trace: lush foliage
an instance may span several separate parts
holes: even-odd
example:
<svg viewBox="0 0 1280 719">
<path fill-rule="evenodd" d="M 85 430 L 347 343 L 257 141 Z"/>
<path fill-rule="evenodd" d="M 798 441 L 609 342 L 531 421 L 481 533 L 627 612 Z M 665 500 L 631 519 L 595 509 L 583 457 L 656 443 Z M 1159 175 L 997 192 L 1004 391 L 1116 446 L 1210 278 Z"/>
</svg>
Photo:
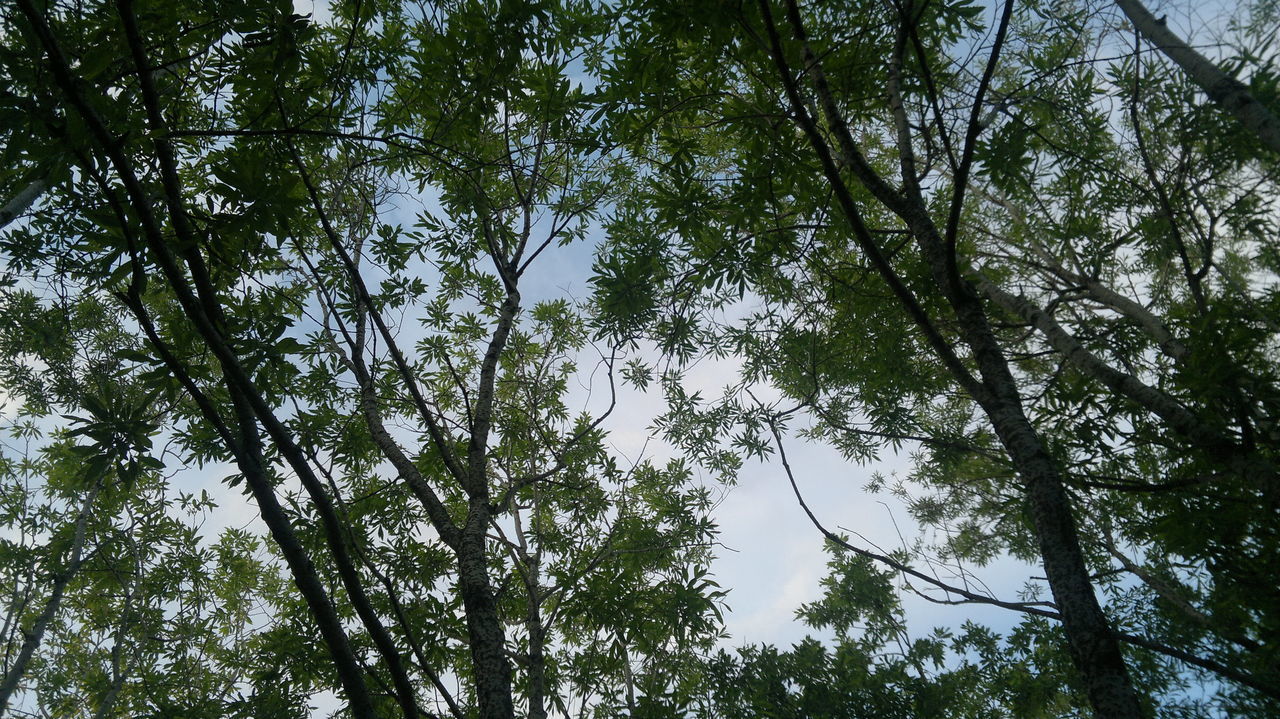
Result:
<svg viewBox="0 0 1280 719">
<path fill-rule="evenodd" d="M 287 2 L 17 3 L 0 11 L 0 125 L 5 161 L 0 167 L 0 377 L 8 441 L 0 455 L 0 588 L 4 597 L 0 712 L 36 716 L 291 717 L 322 711 L 357 717 L 1011 716 L 1271 715 L 1280 705 L 1280 599 L 1272 574 L 1280 559 L 1277 193 L 1275 7 L 1263 2 L 1221 28 L 1226 50 L 1212 59 L 1169 54 L 1168 28 L 1133 3 L 808 2 L 340 1 L 313 18 Z M 787 648 L 723 645 L 724 590 L 709 574 L 717 532 L 704 472 L 731 485 L 744 457 L 767 459 L 791 476 L 785 452 L 803 442 L 831 444 L 851 462 L 909 453 L 911 475 L 867 488 L 901 496 L 930 541 L 891 556 L 815 525 L 814 550 L 832 552 L 823 596 L 798 615 L 820 635 Z M 669 462 L 624 459 L 604 431 L 624 384 L 663 391 L 668 409 L 654 427 L 682 456 Z M 901 592 L 953 604 L 997 604 L 1021 622 L 1003 634 L 971 623 L 909 628 Z M 1019 597 L 991 596 L 972 569 L 1008 556 L 1045 569 Z M 741 363 L 733 389 L 712 401 L 688 387 L 684 371 L 708 355 Z M 238 527 L 199 485 L 212 475 L 240 494 L 256 523 Z M 595 256 L 589 303 L 559 296 L 556 271 Z"/>
<path fill-rule="evenodd" d="M 970 591 L 965 570 L 1006 553 L 1045 565 L 1048 580 L 1000 603 L 1043 627 L 1044 607 L 1061 620 L 1076 672 L 1066 674 L 1100 716 L 1210 710 L 1184 694 L 1186 675 L 1238 682 L 1219 697 L 1231 713 L 1261 711 L 1276 700 L 1276 594 L 1266 578 L 1277 560 L 1276 463 L 1276 156 L 1260 136 L 1214 105 L 1128 26 L 1107 26 L 1092 5 L 1008 3 L 993 16 L 972 3 L 789 3 L 733 6 L 706 5 L 644 3 L 608 79 L 626 105 L 612 116 L 620 135 L 639 134 L 650 164 L 648 191 L 613 230 L 598 267 L 601 303 L 615 333 L 650 335 L 681 357 L 730 352 L 745 362 L 741 387 L 712 407 L 692 401 L 672 382 L 665 429 L 685 449 L 720 467 L 728 453 L 779 454 L 788 426 L 861 462 L 891 448 L 916 445 L 914 474 L 888 489 L 908 499 L 916 519 L 944 540 L 902 561 L 844 544 L 898 570 L 940 559 L 955 579 L 905 575 L 948 601 L 992 603 L 992 597 Z M 1277 72 L 1262 48 L 1275 31 L 1271 8 L 1229 28 L 1241 49 L 1228 63 L 1260 101 L 1274 107 Z M 750 390 L 758 382 L 781 389 L 783 401 L 762 404 Z"/>
</svg>

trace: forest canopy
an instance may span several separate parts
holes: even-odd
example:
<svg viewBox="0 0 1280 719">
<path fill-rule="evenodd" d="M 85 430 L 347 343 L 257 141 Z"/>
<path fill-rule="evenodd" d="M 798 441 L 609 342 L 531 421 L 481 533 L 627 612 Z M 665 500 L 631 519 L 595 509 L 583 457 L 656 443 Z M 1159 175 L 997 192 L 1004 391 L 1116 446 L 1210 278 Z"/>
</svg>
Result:
<svg viewBox="0 0 1280 719">
<path fill-rule="evenodd" d="M 0 717 L 530 717 L 1269 717 L 1280 713 L 1280 65 L 1280 7 L 1272 0 L 1187 8 L 1121 0 L 623 0 L 290 3 L 282 0 L 16 0 L 0 9 L 0 431 Z M 809 519 L 808 546 L 828 564 L 815 600 L 788 609 L 809 637 L 781 647 L 725 631 L 735 586 L 715 573 L 721 505 L 749 462 L 764 462 Z M 913 536 L 891 551 L 870 543 L 853 518 L 831 518 L 801 490 L 836 478 L 804 476 L 797 456 L 820 446 L 854 470 L 895 457 L 908 471 L 871 478 L 864 503 L 892 496 Z M 984 570 L 1008 564 L 1032 568 L 1022 588 L 983 583 Z M 644 423 L 658 452 L 621 452 L 614 435 Z M 942 627 L 916 623 L 907 602 L 939 604 Z M 730 368 L 710 390 L 693 379 L 705 362 Z M 636 397 L 660 400 L 658 416 L 645 419 Z M 975 622 L 977 608 L 999 610 L 1003 623 Z M 212 475 L 226 490 L 213 497 L 199 481 Z"/>
</svg>

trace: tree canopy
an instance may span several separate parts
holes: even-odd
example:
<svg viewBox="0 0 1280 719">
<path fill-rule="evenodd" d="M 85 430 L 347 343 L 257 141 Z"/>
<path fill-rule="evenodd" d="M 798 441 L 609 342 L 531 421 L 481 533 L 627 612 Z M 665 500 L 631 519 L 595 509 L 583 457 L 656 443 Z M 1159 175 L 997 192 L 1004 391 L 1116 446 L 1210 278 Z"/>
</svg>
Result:
<svg viewBox="0 0 1280 719">
<path fill-rule="evenodd" d="M 778 717 L 1272 716 L 1280 709 L 1280 365 L 1280 120 L 1276 3 L 1263 0 L 1197 27 L 1134 0 L 807 2 L 500 0 L 418 3 L 359 0 L 306 9 L 291 2 L 115 0 L 111 3 L 18 1 L 0 11 L 0 137 L 0 373 L 6 440 L 0 448 L 1 715 L 52 717 Z M 754 460 L 772 465 L 813 523 L 812 552 L 830 554 L 820 597 L 796 611 L 813 635 L 787 649 L 727 636 L 723 620 L 733 588 L 714 575 L 718 498 Z M 802 493 L 791 456 L 821 444 L 856 466 L 890 455 L 910 462 L 909 474 L 867 485 L 907 504 L 920 537 L 892 553 L 824 523 Z M 666 408 L 649 429 L 673 450 L 670 460 L 619 453 L 607 431 L 632 413 L 625 397 L 660 392 Z M 981 567 L 1012 560 L 1035 569 L 1020 594 L 987 589 Z M 238 526 L 195 479 L 204 473 L 237 491 L 254 523 Z M 741 368 L 718 395 L 690 384 L 689 371 L 710 357 Z M 949 626 L 914 626 L 904 597 L 951 605 Z M 1000 628 L 969 621 L 973 604 L 1008 612 Z M 559 272 L 587 279 L 583 297 L 551 289 Z"/>
</svg>

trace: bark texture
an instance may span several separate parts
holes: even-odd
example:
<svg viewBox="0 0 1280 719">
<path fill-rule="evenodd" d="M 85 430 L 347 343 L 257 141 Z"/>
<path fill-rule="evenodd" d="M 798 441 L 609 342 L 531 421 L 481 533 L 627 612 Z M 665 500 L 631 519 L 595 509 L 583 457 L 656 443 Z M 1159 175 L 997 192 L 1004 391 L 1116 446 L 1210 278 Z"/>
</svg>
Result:
<svg viewBox="0 0 1280 719">
<path fill-rule="evenodd" d="M 498 612 L 497 603 L 488 575 L 486 559 L 486 529 L 489 523 L 487 509 L 473 501 L 471 515 L 461 534 L 457 551 L 459 574 L 459 588 L 466 616 L 478 706 L 479 719 L 511 719 L 514 715 L 512 696 L 512 669 L 506 654 L 505 636 Z"/>
<path fill-rule="evenodd" d="M 23 214 L 47 188 L 46 182 L 42 179 L 38 179 L 31 182 L 21 190 L 7 203 L 0 208 L 0 230 Z"/>
<path fill-rule="evenodd" d="M 1244 84 L 1227 74 L 1168 29 L 1163 19 L 1156 19 L 1139 0 L 1116 0 L 1116 3 L 1138 32 L 1183 70 L 1191 80 L 1215 102 L 1238 119 L 1243 126 L 1255 134 L 1273 152 L 1280 153 L 1280 118 L 1250 94 Z"/>
</svg>

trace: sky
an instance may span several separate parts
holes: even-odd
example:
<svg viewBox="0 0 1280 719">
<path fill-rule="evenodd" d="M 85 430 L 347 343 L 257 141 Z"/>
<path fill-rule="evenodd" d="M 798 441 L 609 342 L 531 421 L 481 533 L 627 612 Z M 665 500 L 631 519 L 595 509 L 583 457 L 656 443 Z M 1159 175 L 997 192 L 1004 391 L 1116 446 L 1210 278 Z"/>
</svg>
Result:
<svg viewBox="0 0 1280 719">
<path fill-rule="evenodd" d="M 704 472 L 700 476 L 720 499 L 713 515 L 720 529 L 721 548 L 712 569 L 718 582 L 729 591 L 725 646 L 764 643 L 786 647 L 809 634 L 822 635 L 794 620 L 799 605 L 819 599 L 828 556 L 823 549 L 824 540 L 798 503 L 782 466 L 775 456 L 762 460 L 746 459 L 732 488 L 720 486 Z M 863 490 L 874 473 L 904 476 L 910 472 L 911 444 L 896 453 L 887 449 L 879 461 L 862 465 L 849 462 L 829 446 L 792 436 L 784 438 L 787 455 L 805 500 L 828 530 L 861 534 L 870 544 L 891 551 L 918 538 L 918 529 L 904 504 L 887 493 L 871 494 Z M 677 451 L 652 430 L 652 421 L 667 408 L 656 388 L 645 392 L 621 385 L 617 408 L 605 424 L 618 457 L 635 460 L 642 452 L 658 462 L 677 455 Z M 531 268 L 525 295 L 535 302 L 543 294 L 587 299 L 594 248 L 589 242 L 560 249 Z M 985 622 L 997 629 L 1011 627 L 1018 619 L 1005 610 L 971 606 L 939 606 L 903 592 L 910 632 L 925 633 L 935 625 L 958 625 L 966 619 Z M 713 399 L 737 378 L 738 366 L 734 360 L 703 359 L 684 378 L 685 389 Z M 975 571 L 1001 599 L 1013 599 L 1034 570 L 1011 559 Z M 757 388 L 754 393 L 764 401 L 778 397 L 770 388 Z"/>
<path fill-rule="evenodd" d="M 827 559 L 822 537 L 799 506 L 777 458 L 746 460 L 732 489 L 717 484 L 703 472 L 698 480 L 712 486 L 719 503 L 714 512 L 722 544 L 712 568 L 716 581 L 728 591 L 724 647 L 763 643 L 785 647 L 814 632 L 794 619 L 797 608 L 820 597 Z M 919 531 L 902 502 L 886 494 L 871 495 L 862 489 L 874 473 L 904 474 L 910 471 L 910 444 L 895 454 L 888 449 L 879 462 L 861 465 L 848 462 L 830 447 L 788 436 L 787 453 L 807 502 L 828 529 L 861 535 L 869 545 L 891 550 L 915 540 Z M 604 425 L 618 458 L 633 461 L 643 456 L 661 462 L 677 452 L 651 430 L 652 420 L 666 409 L 658 390 L 644 392 L 619 384 L 618 407 Z M 531 268 L 521 287 L 526 307 L 539 299 L 563 298 L 586 300 L 595 244 L 590 240 L 546 252 Z M 221 481 L 235 471 L 228 465 L 212 465 L 186 472 L 182 483 L 191 489 L 208 491 L 220 507 L 203 528 L 212 535 L 225 526 L 249 527 L 266 534 L 248 497 Z M 1011 627 L 1019 618 L 1007 611 L 979 606 L 940 606 L 903 592 L 910 633 L 917 636 L 938 625 L 957 626 L 968 618 L 999 629 Z M 1011 600 L 1036 570 L 1007 558 L 975 572 L 999 597 Z M 715 397 L 736 374 L 737 367 L 731 360 L 701 362 L 686 378 L 686 389 Z M 418 206 L 410 202 L 386 212 L 385 221 L 412 227 Z M 295 9 L 322 23 L 330 17 L 325 2 L 294 0 Z M 584 380 L 574 393 L 583 406 L 599 406 L 599 392 L 592 398 Z"/>
<path fill-rule="evenodd" d="M 823 538 L 798 504 L 782 466 L 775 458 L 745 461 L 732 487 L 723 486 L 704 471 L 695 471 L 695 481 L 709 487 L 718 504 L 712 513 L 720 532 L 712 578 L 729 592 L 724 613 L 727 636 L 719 644 L 726 649 L 751 644 L 771 644 L 785 648 L 809 635 L 825 637 L 829 634 L 806 627 L 794 618 L 802 604 L 819 599 L 827 560 Z M 792 436 L 785 438 L 787 455 L 806 501 L 829 530 L 862 536 L 861 546 L 891 551 L 915 540 L 919 531 L 903 503 L 887 494 L 868 494 L 863 488 L 874 474 L 905 474 L 910 471 L 909 444 L 896 454 L 888 450 L 880 461 L 863 465 L 848 462 L 830 447 Z M 679 454 L 652 429 L 653 420 L 667 408 L 656 388 L 643 392 L 619 382 L 617 408 L 604 424 L 612 450 L 625 466 L 643 457 L 660 463 Z M 594 249 L 589 242 L 549 252 L 532 267 L 523 291 L 526 307 L 536 301 L 558 297 L 586 299 Z M 265 535 L 255 507 L 244 494 L 221 481 L 235 471 L 228 465 L 214 465 L 185 473 L 183 484 L 193 490 L 206 489 L 220 506 L 203 528 L 212 537 L 224 526 L 250 527 Z M 958 627 L 965 619 L 984 623 L 998 631 L 1012 626 L 1020 618 L 1009 611 L 972 605 L 948 606 L 934 604 L 902 591 L 909 634 L 920 637 L 936 626 Z M 737 374 L 737 364 L 731 360 L 703 360 L 685 376 L 685 389 L 715 398 Z M 1012 599 L 1035 570 L 1007 558 L 974 573 L 1002 599 Z M 588 348 L 568 406 L 598 409 L 604 401 L 598 382 L 593 392 L 589 386 L 592 348 Z"/>
<path fill-rule="evenodd" d="M 697 480 L 711 486 L 718 501 L 714 514 L 721 545 L 712 568 L 715 580 L 728 591 L 724 647 L 763 643 L 785 647 L 814 632 L 794 620 L 797 608 L 819 598 L 828 557 L 823 550 L 823 539 L 796 501 L 786 475 L 775 457 L 763 461 L 746 460 L 732 488 L 719 485 L 703 472 Z M 910 445 L 896 454 L 888 450 L 881 461 L 865 465 L 851 464 L 829 447 L 788 436 L 787 449 L 798 482 L 808 502 L 828 528 L 862 536 L 868 546 L 891 550 L 915 539 L 918 531 L 903 503 L 887 495 L 870 495 L 862 489 L 874 473 L 903 475 L 909 471 Z M 643 457 L 660 462 L 677 454 L 650 426 L 666 407 L 656 388 L 646 392 L 620 385 L 617 409 L 604 425 L 615 453 L 623 460 L 636 461 Z M 583 301 L 590 296 L 589 280 L 595 248 L 590 240 L 567 247 L 553 249 L 535 263 L 522 287 L 526 306 L 538 300 L 564 297 Z M 236 471 L 230 466 L 217 464 L 183 470 L 180 482 L 184 491 L 207 491 L 219 505 L 202 528 L 212 538 L 225 527 L 244 527 L 266 536 L 255 507 L 240 490 L 229 487 L 224 480 Z M 920 636 L 936 625 L 957 626 L 968 618 L 1003 630 L 1017 621 L 1008 611 L 970 606 L 938 606 L 904 593 L 909 632 Z M 732 359 L 700 362 L 685 378 L 686 390 L 714 397 L 738 372 Z M 1000 598 L 1012 598 L 1034 570 L 1012 561 L 1000 561 L 976 573 Z M 386 220 L 412 226 L 417 207 L 406 206 L 389 212 Z M 599 406 L 599 389 L 593 396 L 584 381 L 573 393 L 583 406 Z M 327 16 L 322 3 L 294 0 L 299 13 L 313 12 L 318 22 Z"/>
</svg>

